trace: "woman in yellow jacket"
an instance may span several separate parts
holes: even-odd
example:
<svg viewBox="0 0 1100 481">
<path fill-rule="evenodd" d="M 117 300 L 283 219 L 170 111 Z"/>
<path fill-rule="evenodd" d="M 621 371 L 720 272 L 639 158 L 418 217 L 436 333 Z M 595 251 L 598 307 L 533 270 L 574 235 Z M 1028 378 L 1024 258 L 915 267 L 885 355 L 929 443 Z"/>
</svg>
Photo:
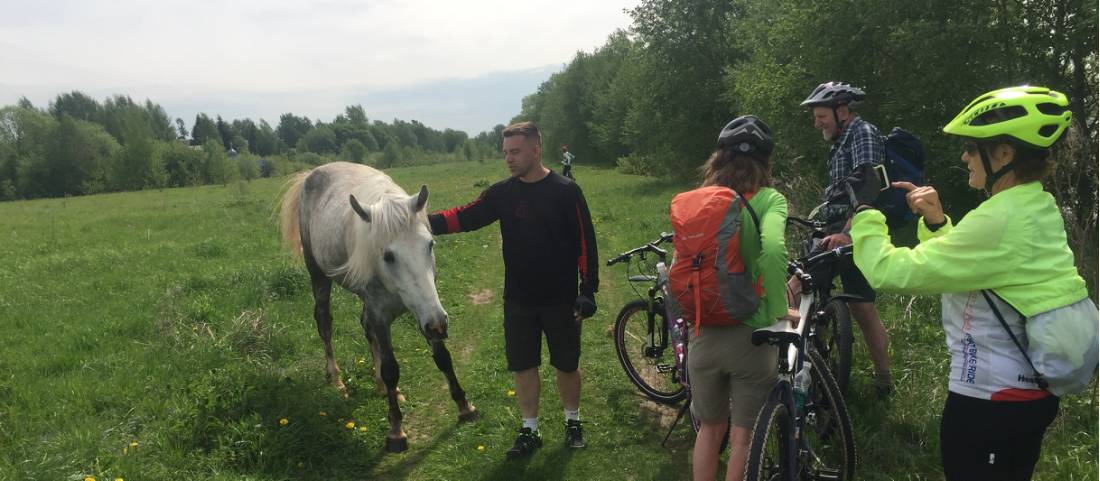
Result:
<svg viewBox="0 0 1100 481">
<path fill-rule="evenodd" d="M 996 90 L 977 98 L 943 129 L 945 133 L 965 137 L 962 158 L 969 171 L 969 186 L 986 191 L 990 197 L 956 224 L 944 214 L 936 189 L 897 182 L 894 186 L 908 189 L 908 205 L 923 218 L 918 222 L 919 245 L 911 249 L 892 246 L 883 215 L 868 204 L 859 205 L 851 227 L 855 262 L 873 287 L 914 294 L 942 293 L 942 320 L 951 357 L 949 392 L 941 419 L 940 447 L 946 480 L 996 479 L 1001 480 L 1029 480 L 1039 456 L 1042 437 L 1058 411 L 1059 396 L 1067 387 L 1041 380 L 1016 342 L 1026 348 L 1030 332 L 1026 331 L 1022 316 L 1027 316 L 1029 329 L 1050 319 L 1096 319 L 1096 308 L 1088 297 L 1085 282 L 1077 273 L 1058 206 L 1039 181 L 1050 171 L 1049 149 L 1071 123 L 1065 95 L 1045 88 L 1024 86 Z M 1096 345 L 1069 356 L 1089 378 L 1097 363 Z M 1067 336 L 1090 336 L 1088 323 L 1062 322 L 1056 325 L 1077 325 L 1082 332 L 1064 331 Z M 1003 318 L 1012 336 L 998 318 Z"/>
</svg>

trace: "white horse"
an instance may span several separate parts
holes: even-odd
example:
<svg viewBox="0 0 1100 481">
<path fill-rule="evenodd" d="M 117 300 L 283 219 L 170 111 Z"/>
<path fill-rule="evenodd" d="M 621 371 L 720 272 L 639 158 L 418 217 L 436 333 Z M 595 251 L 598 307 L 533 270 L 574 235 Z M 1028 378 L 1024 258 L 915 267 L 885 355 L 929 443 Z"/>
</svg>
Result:
<svg viewBox="0 0 1100 481">
<path fill-rule="evenodd" d="M 310 276 L 315 300 L 314 317 L 325 348 L 328 380 L 346 396 L 332 347 L 331 287 L 333 280 L 363 300 L 362 326 L 372 348 L 376 381 L 384 385 L 389 405 L 390 428 L 386 440 L 386 451 L 399 452 L 407 449 L 407 438 L 402 428 L 398 389 L 399 369 L 393 350 L 390 327 L 393 319 L 410 310 L 418 322 L 419 329 L 430 345 L 435 363 L 446 376 L 452 398 L 458 406 L 460 422 L 478 418 L 476 408 L 468 401 L 454 373 L 451 356 L 444 343 L 447 333 L 448 317 L 440 302 L 435 283 L 435 260 L 432 248 L 434 243 L 424 210 L 429 192 L 424 185 L 417 196 L 409 196 L 385 174 L 367 166 L 337 161 L 295 175 L 282 199 L 281 219 L 284 243 L 293 252 L 303 257 Z"/>
</svg>

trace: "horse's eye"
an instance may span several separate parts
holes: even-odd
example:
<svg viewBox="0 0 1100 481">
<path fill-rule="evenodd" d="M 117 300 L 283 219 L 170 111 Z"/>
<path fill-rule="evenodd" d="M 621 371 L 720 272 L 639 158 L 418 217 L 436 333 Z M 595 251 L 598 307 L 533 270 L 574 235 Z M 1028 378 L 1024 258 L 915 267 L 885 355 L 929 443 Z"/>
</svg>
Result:
<svg viewBox="0 0 1100 481">
<path fill-rule="evenodd" d="M 395 261 L 395 257 L 393 253 L 390 251 L 386 251 L 383 256 L 384 261 L 388 263 L 392 263 Z"/>
<path fill-rule="evenodd" d="M 430 252 L 434 248 L 434 244 L 435 244 L 434 240 L 430 240 L 428 246 L 428 251 Z"/>
</svg>

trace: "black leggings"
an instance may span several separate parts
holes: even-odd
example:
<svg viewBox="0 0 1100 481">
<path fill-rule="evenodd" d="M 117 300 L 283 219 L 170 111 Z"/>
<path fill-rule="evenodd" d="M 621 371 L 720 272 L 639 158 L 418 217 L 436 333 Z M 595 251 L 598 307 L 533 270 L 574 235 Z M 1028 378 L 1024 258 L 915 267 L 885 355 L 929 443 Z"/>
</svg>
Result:
<svg viewBox="0 0 1100 481">
<path fill-rule="evenodd" d="M 983 400 L 950 392 L 943 410 L 940 435 L 941 453 L 945 477 L 947 481 L 994 480 L 1030 480 L 1041 449 L 1042 438 L 1058 411 L 1059 398 L 1052 395 L 1039 400 L 1015 402 Z"/>
</svg>

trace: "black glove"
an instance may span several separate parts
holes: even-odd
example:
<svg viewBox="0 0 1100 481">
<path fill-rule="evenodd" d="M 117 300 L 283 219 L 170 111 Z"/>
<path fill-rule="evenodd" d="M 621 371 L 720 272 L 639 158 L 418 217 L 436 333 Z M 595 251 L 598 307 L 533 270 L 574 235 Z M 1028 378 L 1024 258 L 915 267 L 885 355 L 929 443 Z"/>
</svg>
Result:
<svg viewBox="0 0 1100 481">
<path fill-rule="evenodd" d="M 580 314 L 581 318 L 588 318 L 595 314 L 597 307 L 594 301 L 594 294 L 589 294 L 581 293 L 576 299 L 574 306 L 574 311 Z"/>
<path fill-rule="evenodd" d="M 845 187 L 853 212 L 859 205 L 869 205 L 873 206 L 881 191 L 881 182 L 872 164 L 867 163 L 859 166 L 855 169 L 849 177 L 845 179 Z"/>
</svg>

